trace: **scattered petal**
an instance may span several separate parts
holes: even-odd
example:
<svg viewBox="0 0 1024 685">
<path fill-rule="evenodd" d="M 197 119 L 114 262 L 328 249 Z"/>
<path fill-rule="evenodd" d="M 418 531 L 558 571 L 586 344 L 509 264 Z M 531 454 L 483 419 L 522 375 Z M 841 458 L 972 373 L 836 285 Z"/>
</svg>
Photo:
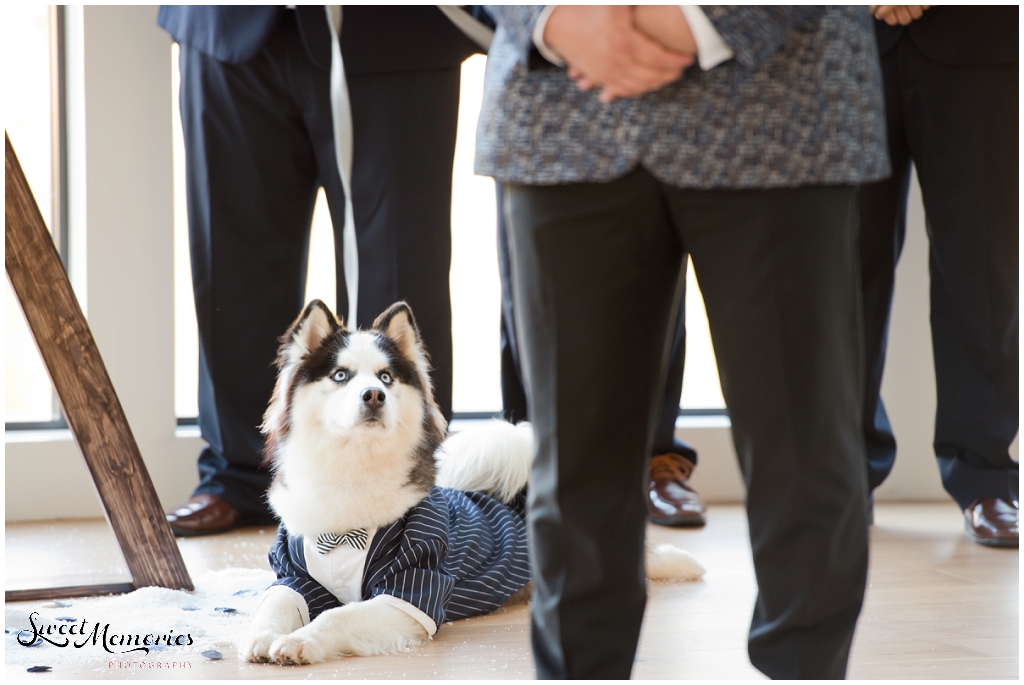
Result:
<svg viewBox="0 0 1024 685">
<path fill-rule="evenodd" d="M 242 597 L 251 597 L 256 595 L 257 591 L 253 589 L 244 589 L 233 593 L 233 596 Z"/>
<path fill-rule="evenodd" d="M 27 669 L 27 672 L 32 673 L 39 673 L 52 671 L 50 666 L 34 666 Z"/>
<path fill-rule="evenodd" d="M 44 608 L 66 608 L 72 606 L 72 602 L 68 601 L 55 599 L 51 601 L 40 606 Z"/>
<path fill-rule="evenodd" d="M 237 612 L 237 609 L 230 607 L 215 607 L 215 611 L 226 613 L 233 613 Z"/>
<path fill-rule="evenodd" d="M 76 618 L 64 616 L 65 617 L 57 617 L 56 619 L 57 621 L 72 622 L 76 622 L 77 620 Z"/>
<path fill-rule="evenodd" d="M 183 609 L 181 610 L 188 611 L 198 611 L 199 609 L 198 607 L 192 606 L 186 606 L 181 608 Z"/>
<path fill-rule="evenodd" d="M 26 647 L 36 647 L 42 644 L 43 642 L 42 638 L 38 637 L 30 644 L 23 644 L 19 642 L 20 645 Z"/>
<path fill-rule="evenodd" d="M 223 658 L 223 654 L 216 650 L 211 649 L 201 652 L 201 655 L 211 660 L 219 660 Z"/>
</svg>

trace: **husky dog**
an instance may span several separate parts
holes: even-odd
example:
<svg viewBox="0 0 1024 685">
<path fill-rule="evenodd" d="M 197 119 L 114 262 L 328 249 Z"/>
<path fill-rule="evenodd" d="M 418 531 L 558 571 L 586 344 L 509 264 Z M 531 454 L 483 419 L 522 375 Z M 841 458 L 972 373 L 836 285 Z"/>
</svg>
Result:
<svg viewBox="0 0 1024 685">
<path fill-rule="evenodd" d="M 267 498 L 282 524 L 269 558 L 279 579 L 264 593 L 240 652 L 241 659 L 292 664 L 316 663 L 345 655 L 370 655 L 404 651 L 430 639 L 442 621 L 487 613 L 524 594 L 529 578 L 525 518 L 525 495 L 534 442 L 530 426 L 496 421 L 448 436 L 446 423 L 433 399 L 429 377 L 429 361 L 409 306 L 400 301 L 381 314 L 369 331 L 349 331 L 320 300 L 311 301 L 283 338 L 278 360 L 279 376 L 262 428 L 267 437 L 267 458 L 275 475 Z M 705 570 L 686 552 L 664 545 L 647 553 L 648 577 L 685 580 L 700 578 Z"/>
</svg>

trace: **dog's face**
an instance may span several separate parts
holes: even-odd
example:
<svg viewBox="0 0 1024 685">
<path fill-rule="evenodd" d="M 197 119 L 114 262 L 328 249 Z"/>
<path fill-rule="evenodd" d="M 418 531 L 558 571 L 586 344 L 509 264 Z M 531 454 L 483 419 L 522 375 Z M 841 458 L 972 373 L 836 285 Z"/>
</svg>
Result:
<svg viewBox="0 0 1024 685">
<path fill-rule="evenodd" d="M 275 459 L 275 449 L 295 429 L 327 441 L 348 440 L 397 442 L 404 436 L 420 435 L 422 429 L 433 436 L 439 415 L 432 398 L 428 373 L 429 365 L 410 308 L 404 303 L 397 303 L 382 314 L 369 331 L 348 331 L 321 301 L 315 299 L 306 308 L 282 339 L 278 363 L 280 370 L 278 382 L 262 428 L 268 435 L 268 457 Z"/>
<path fill-rule="evenodd" d="M 399 421 L 398 407 L 409 402 L 408 394 L 421 391 L 413 364 L 400 355 L 388 354 L 385 348 L 386 341 L 374 334 L 363 332 L 338 337 L 322 351 L 319 368 L 312 370 L 312 383 L 303 388 L 306 394 L 320 398 L 325 421 L 335 430 L 348 431 L 359 429 L 371 431 L 382 431 Z M 419 404 L 419 397 L 413 397 L 412 401 Z"/>
</svg>

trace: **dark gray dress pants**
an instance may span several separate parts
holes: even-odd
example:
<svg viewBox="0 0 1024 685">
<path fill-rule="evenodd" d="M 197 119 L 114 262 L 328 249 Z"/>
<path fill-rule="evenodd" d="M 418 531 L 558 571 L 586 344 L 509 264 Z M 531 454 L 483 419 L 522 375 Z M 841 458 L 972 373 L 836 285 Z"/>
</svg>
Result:
<svg viewBox="0 0 1024 685">
<path fill-rule="evenodd" d="M 843 186 L 766 190 L 682 190 L 664 185 L 640 168 L 615 182 L 541 186 L 507 185 L 517 325 L 529 404 L 537 438 L 528 512 L 534 583 L 532 638 L 539 678 L 626 678 L 630 674 L 646 599 L 643 559 L 645 463 L 651 451 L 678 302 L 683 254 L 690 253 L 704 297 L 737 452 L 746 485 L 751 542 L 759 591 L 749 636 L 749 658 L 758 669 L 774 678 L 843 678 L 855 625 L 863 600 L 867 566 L 866 479 L 861 421 L 863 352 L 856 246 L 856 188 Z"/>
<path fill-rule="evenodd" d="M 503 184 L 499 182 L 496 187 L 498 213 L 497 226 L 498 257 L 502 296 L 500 344 L 501 354 L 501 383 L 504 419 L 513 423 L 529 419 L 515 330 L 513 292 L 505 211 L 505 194 Z M 696 466 L 699 457 L 693 447 L 675 436 L 675 430 L 683 381 L 686 345 L 685 288 L 685 276 L 686 260 L 684 255 L 681 293 L 675 330 L 672 340 L 662 401 L 660 402 L 652 454 L 675 453 L 686 457 Z"/>
</svg>

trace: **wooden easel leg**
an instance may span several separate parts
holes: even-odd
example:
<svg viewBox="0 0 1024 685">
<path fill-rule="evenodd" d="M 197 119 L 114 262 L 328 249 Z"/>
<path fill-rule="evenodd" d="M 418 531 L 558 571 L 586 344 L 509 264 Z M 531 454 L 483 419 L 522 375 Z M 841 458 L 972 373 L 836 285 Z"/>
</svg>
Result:
<svg viewBox="0 0 1024 685">
<path fill-rule="evenodd" d="M 192 590 L 193 586 L 120 403 L 89 328 L 9 139 L 5 134 L 5 240 L 7 273 L 58 395 L 70 428 L 85 460 L 133 580 L 134 587 L 154 586 Z M 77 589 L 83 594 L 103 586 L 79 586 L 59 589 L 64 593 Z M 4 593 L 9 602 L 12 594 L 26 600 L 25 592 L 42 593 L 57 589 Z"/>
</svg>

